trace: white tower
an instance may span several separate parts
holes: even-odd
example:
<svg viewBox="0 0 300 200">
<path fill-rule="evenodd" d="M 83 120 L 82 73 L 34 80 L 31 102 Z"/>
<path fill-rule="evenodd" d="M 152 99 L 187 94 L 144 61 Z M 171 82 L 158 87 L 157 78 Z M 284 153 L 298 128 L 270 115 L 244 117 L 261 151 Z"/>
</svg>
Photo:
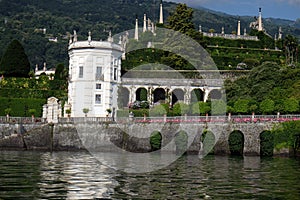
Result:
<svg viewBox="0 0 300 200">
<path fill-rule="evenodd" d="M 258 24 L 258 31 L 263 31 L 262 17 L 261 7 L 260 9 L 259 7 L 259 11 Z"/>
<path fill-rule="evenodd" d="M 162 24 L 164 23 L 163 20 L 164 22 L 163 17 L 163 7 L 162 0 L 161 0 L 160 5 L 160 12 L 159 23 Z"/>
<path fill-rule="evenodd" d="M 199 32 L 202 33 L 202 25 L 199 25 Z"/>
<path fill-rule="evenodd" d="M 282 39 L 282 29 L 283 28 L 279 27 L 278 40 Z"/>
<path fill-rule="evenodd" d="M 144 18 L 143 27 L 143 32 L 146 32 L 147 30 L 147 21 L 146 14 L 144 14 Z"/>
<path fill-rule="evenodd" d="M 139 40 L 139 36 L 138 29 L 139 29 L 138 24 L 138 19 L 136 16 L 136 20 L 135 31 L 134 39 L 138 41 Z"/>
<path fill-rule="evenodd" d="M 237 36 L 240 36 L 241 34 L 241 27 L 240 20 L 238 20 L 238 25 L 237 32 Z"/>
<path fill-rule="evenodd" d="M 106 110 L 111 109 L 114 115 L 117 108 L 117 102 L 118 94 L 117 89 L 120 82 L 122 48 L 121 46 L 108 41 L 92 41 L 87 40 L 85 41 L 79 41 L 71 43 L 68 48 L 69 58 L 69 75 L 68 98 L 68 103 L 71 107 L 71 117 L 84 117 L 83 109 L 85 108 L 89 109 L 87 116 L 90 117 L 106 117 L 107 114 Z"/>
</svg>

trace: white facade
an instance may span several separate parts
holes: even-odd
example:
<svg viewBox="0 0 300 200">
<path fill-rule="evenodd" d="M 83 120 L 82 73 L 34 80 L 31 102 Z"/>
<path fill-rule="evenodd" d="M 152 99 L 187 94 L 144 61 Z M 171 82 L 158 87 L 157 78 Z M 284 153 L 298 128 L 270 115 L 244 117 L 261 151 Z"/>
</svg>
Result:
<svg viewBox="0 0 300 200">
<path fill-rule="evenodd" d="M 75 40 L 70 42 L 69 47 L 69 75 L 68 102 L 71 107 L 71 117 L 84 117 L 83 109 L 85 108 L 90 109 L 86 116 L 91 117 L 107 117 L 107 109 L 111 109 L 113 115 L 117 109 L 118 89 L 118 85 L 121 81 L 120 77 L 121 73 L 121 65 L 122 47 L 112 42 L 112 40 L 106 41 L 92 41 L 90 35 L 87 41 L 79 41 Z"/>
</svg>

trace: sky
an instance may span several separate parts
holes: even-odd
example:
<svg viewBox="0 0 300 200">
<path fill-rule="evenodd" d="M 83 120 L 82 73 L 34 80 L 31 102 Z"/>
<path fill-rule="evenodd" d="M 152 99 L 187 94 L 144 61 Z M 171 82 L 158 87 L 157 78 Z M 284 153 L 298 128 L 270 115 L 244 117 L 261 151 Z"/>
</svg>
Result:
<svg viewBox="0 0 300 200">
<path fill-rule="evenodd" d="M 180 3 L 185 3 L 191 7 L 197 7 L 201 6 L 212 10 L 219 11 L 229 14 L 233 15 L 242 16 L 258 16 L 258 8 L 261 7 L 262 9 L 262 14 L 264 18 L 268 18 L 268 17 L 285 19 L 294 20 L 300 18 L 300 0 L 168 0 L 170 1 Z"/>
</svg>

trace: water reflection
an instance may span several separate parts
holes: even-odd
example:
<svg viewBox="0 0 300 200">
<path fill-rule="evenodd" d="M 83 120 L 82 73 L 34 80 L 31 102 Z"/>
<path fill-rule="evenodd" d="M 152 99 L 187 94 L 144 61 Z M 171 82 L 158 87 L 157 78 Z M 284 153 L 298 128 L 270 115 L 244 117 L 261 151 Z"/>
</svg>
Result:
<svg viewBox="0 0 300 200">
<path fill-rule="evenodd" d="M 113 170 L 100 163 L 86 152 L 59 152 L 55 153 L 39 152 L 0 152 L 0 199 L 14 199 L 18 198 L 27 199 L 98 199 L 102 198 L 115 199 L 200 199 L 207 197 L 214 199 L 299 199 L 300 164 L 298 160 L 287 158 L 262 159 L 258 157 L 233 157 L 211 156 L 200 159 L 196 156 L 184 156 L 168 167 L 148 173 L 136 173 L 130 174 Z"/>
<path fill-rule="evenodd" d="M 113 192 L 113 188 L 116 183 L 113 179 L 112 171 L 105 166 L 100 164 L 92 157 L 87 154 L 77 153 L 78 154 L 62 153 L 46 153 L 41 156 L 41 177 L 42 177 L 40 185 L 41 195 L 44 198 L 65 197 L 68 199 L 91 199 L 109 197 Z"/>
</svg>

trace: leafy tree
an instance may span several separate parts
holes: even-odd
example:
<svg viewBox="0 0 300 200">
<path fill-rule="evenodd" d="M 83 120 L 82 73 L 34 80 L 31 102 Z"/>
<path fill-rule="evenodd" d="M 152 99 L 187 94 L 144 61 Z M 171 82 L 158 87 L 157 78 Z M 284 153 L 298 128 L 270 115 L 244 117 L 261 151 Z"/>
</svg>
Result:
<svg viewBox="0 0 300 200">
<path fill-rule="evenodd" d="M 189 105 L 188 105 L 184 103 L 180 102 L 181 103 L 176 103 L 173 107 L 173 114 L 176 116 L 180 116 L 188 113 L 190 109 Z"/>
<path fill-rule="evenodd" d="M 192 23 L 193 13 L 193 9 L 189 8 L 188 8 L 186 4 L 178 4 L 174 13 L 171 13 L 167 21 L 168 21 L 168 25 L 167 28 L 169 28 L 187 35 L 192 36 L 195 34 L 195 29 L 193 21 Z"/>
<path fill-rule="evenodd" d="M 291 122 L 287 122 L 279 124 L 272 132 L 274 135 L 274 141 L 275 149 L 279 150 L 283 148 L 291 148 L 294 152 L 294 154 L 300 151 L 300 122 L 298 121 L 289 121 Z"/>
<path fill-rule="evenodd" d="M 269 114 L 273 113 L 275 108 L 275 104 L 273 100 L 269 99 L 265 99 L 265 100 L 261 102 L 259 107 L 262 114 Z"/>
<path fill-rule="evenodd" d="M 208 103 L 204 102 L 196 102 L 192 104 L 192 109 L 191 107 L 192 114 L 203 115 L 210 112 L 210 105 L 209 107 Z"/>
<path fill-rule="evenodd" d="M 212 115 L 218 115 L 225 114 L 226 112 L 226 106 L 227 106 L 226 102 L 225 102 L 222 100 L 215 100 L 211 102 L 212 107 L 211 112 Z"/>
<path fill-rule="evenodd" d="M 68 73 L 64 65 L 65 64 L 60 63 L 62 64 L 58 64 L 55 70 L 54 79 L 57 80 L 66 80 L 66 79 L 68 75 Z"/>
<path fill-rule="evenodd" d="M 7 77 L 28 77 L 28 75 L 30 71 L 30 64 L 27 56 L 21 43 L 17 40 L 13 40 L 8 46 L 1 60 L 0 67 L 0 72 L 1 72 Z"/>
<path fill-rule="evenodd" d="M 285 51 L 286 57 L 286 64 L 289 65 L 294 65 L 292 64 L 297 63 L 298 46 L 298 42 L 296 38 L 290 35 L 287 35 L 284 40 Z"/>
<path fill-rule="evenodd" d="M 284 109 L 285 113 L 290 113 L 288 114 L 295 113 L 299 110 L 299 101 L 297 99 L 293 98 L 287 98 L 289 99 L 285 99 L 283 103 L 284 103 Z"/>
<path fill-rule="evenodd" d="M 265 96 L 277 86 L 278 86 L 280 82 L 279 81 L 281 78 L 281 74 L 280 67 L 277 63 L 271 62 L 265 62 L 260 66 L 253 68 L 247 80 L 246 86 L 247 85 L 248 86 L 249 96 L 253 97 L 254 100 L 261 101 L 263 100 Z"/>
<path fill-rule="evenodd" d="M 164 116 L 162 115 L 167 114 L 167 111 L 165 107 L 161 104 L 154 106 L 151 110 L 150 108 L 149 115 L 150 116 Z"/>
<path fill-rule="evenodd" d="M 245 99 L 239 99 L 241 100 L 237 100 L 234 104 L 234 109 L 235 113 L 246 114 L 248 111 L 249 100 Z"/>
</svg>

